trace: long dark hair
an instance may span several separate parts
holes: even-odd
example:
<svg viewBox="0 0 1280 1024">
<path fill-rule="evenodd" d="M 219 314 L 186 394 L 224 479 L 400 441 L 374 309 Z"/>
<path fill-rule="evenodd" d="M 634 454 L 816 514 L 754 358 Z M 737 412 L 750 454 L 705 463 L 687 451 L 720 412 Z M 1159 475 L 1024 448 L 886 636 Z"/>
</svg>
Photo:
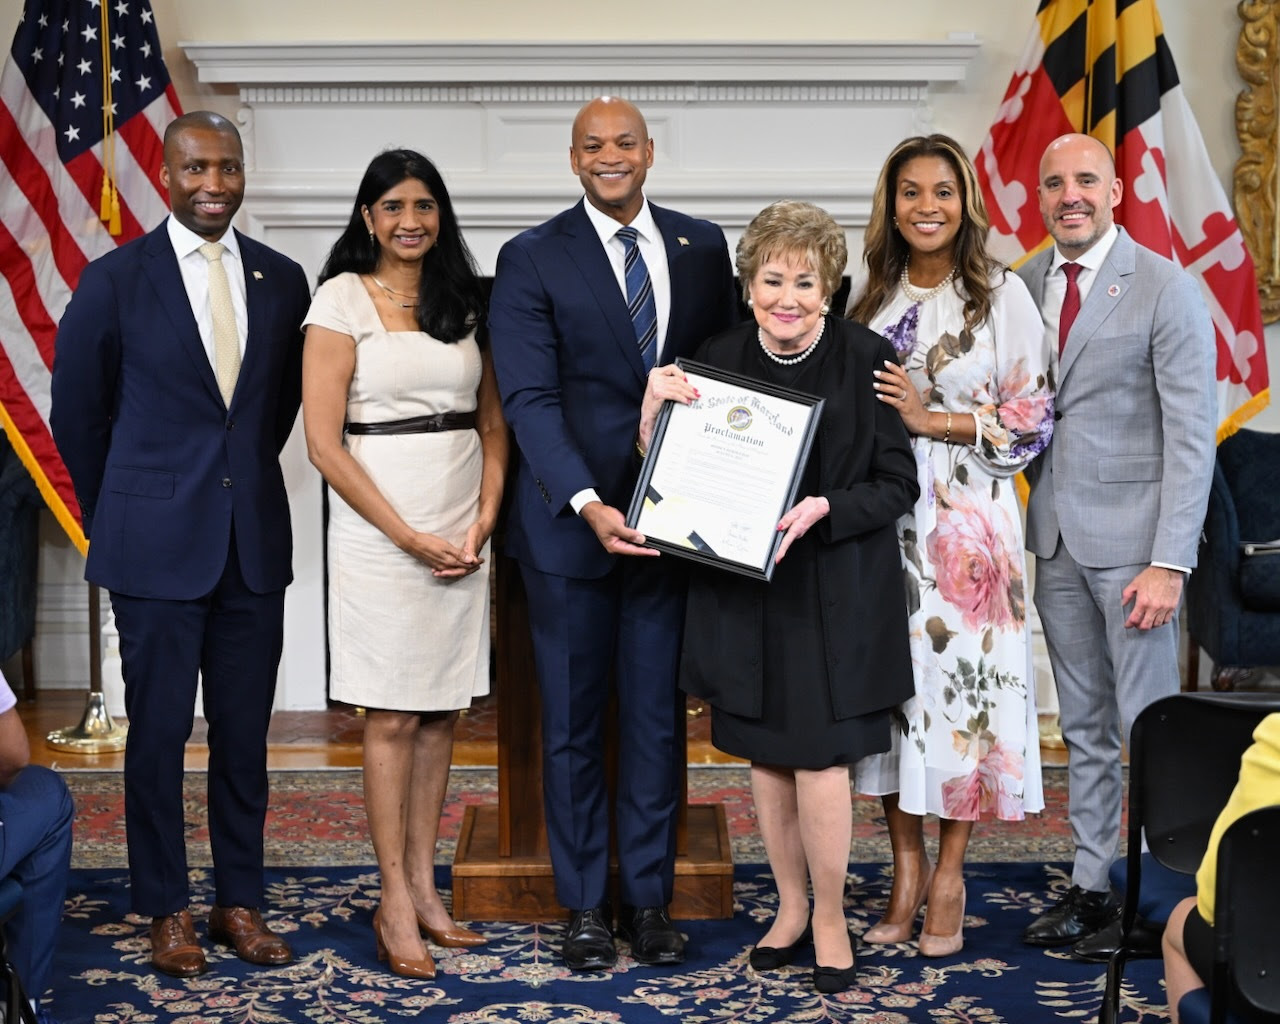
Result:
<svg viewBox="0 0 1280 1024">
<path fill-rule="evenodd" d="M 849 318 L 862 323 L 869 322 L 893 292 L 909 254 L 909 247 L 894 225 L 894 210 L 899 174 L 906 163 L 918 157 L 939 157 L 951 166 L 957 175 L 963 212 L 961 224 L 955 240 L 956 283 L 963 287 L 965 327 L 972 331 L 989 317 L 992 304 L 991 274 L 1001 265 L 988 256 L 985 245 L 989 222 L 974 168 L 961 146 L 947 135 L 934 134 L 909 138 L 900 143 L 887 158 L 876 186 L 870 218 L 865 232 L 864 257 L 869 276 L 863 295 L 849 313 Z"/>
<path fill-rule="evenodd" d="M 371 243 L 362 212 L 367 206 L 371 211 L 379 198 L 406 179 L 416 179 L 424 185 L 438 204 L 439 234 L 423 259 L 416 319 L 420 328 L 437 340 L 451 343 L 463 339 L 483 320 L 485 299 L 476 262 L 461 234 L 448 191 L 436 166 L 424 155 L 408 149 L 392 149 L 378 154 L 370 163 L 359 186 L 348 225 L 330 250 L 319 276 L 320 284 L 341 273 L 373 274 L 379 259 L 378 243 Z"/>
</svg>

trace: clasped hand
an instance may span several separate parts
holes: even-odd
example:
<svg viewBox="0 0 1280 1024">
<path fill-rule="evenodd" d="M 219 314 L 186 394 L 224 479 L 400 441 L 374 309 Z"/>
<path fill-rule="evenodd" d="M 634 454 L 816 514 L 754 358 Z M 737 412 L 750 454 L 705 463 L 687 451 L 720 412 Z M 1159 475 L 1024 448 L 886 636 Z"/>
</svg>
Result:
<svg viewBox="0 0 1280 1024">
<path fill-rule="evenodd" d="M 460 579 L 478 570 L 485 560 L 478 555 L 492 531 L 478 521 L 469 527 L 462 547 L 456 547 L 437 535 L 415 531 L 405 550 L 430 568 L 433 576 L 445 580 Z"/>
</svg>

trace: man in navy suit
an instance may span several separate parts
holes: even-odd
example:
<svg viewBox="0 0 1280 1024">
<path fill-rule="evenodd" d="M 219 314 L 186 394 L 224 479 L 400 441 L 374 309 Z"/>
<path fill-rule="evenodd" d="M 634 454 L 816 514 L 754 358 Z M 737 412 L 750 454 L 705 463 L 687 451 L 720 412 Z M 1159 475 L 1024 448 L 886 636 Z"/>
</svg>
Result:
<svg viewBox="0 0 1280 1024">
<path fill-rule="evenodd" d="M 186 977 L 206 970 L 190 914 L 183 814 L 183 752 L 192 727 L 197 684 L 202 678 L 209 747 L 209 824 L 216 892 L 208 934 L 253 964 L 278 965 L 293 959 L 288 945 L 263 924 L 263 828 L 267 803 L 266 738 L 282 645 L 284 590 L 292 578 L 290 513 L 278 458 L 300 406 L 302 322 L 310 300 L 305 274 L 296 263 L 229 228 L 244 190 L 243 149 L 236 127 L 220 115 L 194 111 L 176 119 L 165 131 L 161 184 L 168 189 L 173 214 L 155 230 L 88 265 L 59 325 L 52 382 L 51 428 L 76 490 L 90 544 L 85 578 L 109 589 L 120 638 L 129 733 L 125 764 L 126 825 L 134 912 L 151 916 L 152 964 L 163 973 Z"/>
<path fill-rule="evenodd" d="M 499 255 L 490 309 L 493 354 L 506 414 L 520 449 L 506 548 L 519 561 L 528 596 L 543 713 L 544 783 L 548 837 L 559 900 L 572 912 L 561 955 L 573 970 L 608 969 L 617 959 L 608 901 L 609 824 L 602 737 L 610 674 L 615 679 L 620 730 L 616 820 L 620 896 L 619 932 L 641 964 L 678 963 L 684 958 L 683 938 L 670 921 L 679 784 L 677 661 L 683 622 L 684 588 L 679 568 L 656 555 L 623 520 L 640 466 L 635 440 L 648 369 L 686 355 L 736 319 L 737 303 L 727 245 L 718 226 L 651 205 L 642 190 L 655 151 L 642 114 L 625 100 L 603 96 L 583 106 L 573 124 L 570 162 L 586 193 L 583 202 L 507 242 Z"/>
</svg>

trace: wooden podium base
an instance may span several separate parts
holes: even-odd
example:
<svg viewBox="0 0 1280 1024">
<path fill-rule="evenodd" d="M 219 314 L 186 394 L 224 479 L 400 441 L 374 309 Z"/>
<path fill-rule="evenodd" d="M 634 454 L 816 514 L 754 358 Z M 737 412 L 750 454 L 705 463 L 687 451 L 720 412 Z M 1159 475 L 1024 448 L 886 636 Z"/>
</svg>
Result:
<svg viewBox="0 0 1280 1024">
<path fill-rule="evenodd" d="M 466 807 L 452 870 L 453 915 L 457 920 L 552 921 L 564 919 L 566 911 L 557 901 L 550 858 L 547 854 L 499 856 L 499 807 L 493 804 Z M 677 857 L 671 917 L 681 919 L 728 918 L 733 914 L 733 866 L 724 807 L 720 804 L 693 804 L 688 806 L 688 854 Z"/>
</svg>

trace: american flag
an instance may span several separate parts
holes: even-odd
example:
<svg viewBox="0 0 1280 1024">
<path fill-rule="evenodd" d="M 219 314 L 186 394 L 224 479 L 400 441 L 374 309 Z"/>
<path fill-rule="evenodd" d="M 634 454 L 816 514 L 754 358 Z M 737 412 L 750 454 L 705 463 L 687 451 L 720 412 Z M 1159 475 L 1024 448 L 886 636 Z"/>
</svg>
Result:
<svg viewBox="0 0 1280 1024">
<path fill-rule="evenodd" d="M 57 519 L 82 553 L 87 547 L 71 482 L 49 431 L 50 381 L 57 324 L 84 267 L 95 258 L 157 226 L 168 212 L 167 197 L 158 183 L 164 126 L 182 111 L 166 69 L 151 7 L 145 0 L 27 0 L 0 81 L 0 421 Z"/>
<path fill-rule="evenodd" d="M 1104 142 L 1114 154 L 1124 193 L 1115 216 L 1137 242 L 1177 262 L 1198 279 L 1215 328 L 1217 347 L 1219 441 L 1230 434 L 1269 402 L 1269 375 L 1254 265 L 1182 89 L 1154 0 L 1040 0 L 1030 36 L 995 121 L 975 163 L 991 218 L 992 253 L 1011 264 L 1049 243 L 1038 208 L 1036 192 L 1040 157 L 1048 143 L 1061 134 L 1080 131 Z"/>
</svg>

